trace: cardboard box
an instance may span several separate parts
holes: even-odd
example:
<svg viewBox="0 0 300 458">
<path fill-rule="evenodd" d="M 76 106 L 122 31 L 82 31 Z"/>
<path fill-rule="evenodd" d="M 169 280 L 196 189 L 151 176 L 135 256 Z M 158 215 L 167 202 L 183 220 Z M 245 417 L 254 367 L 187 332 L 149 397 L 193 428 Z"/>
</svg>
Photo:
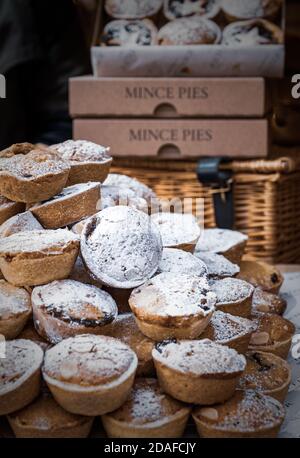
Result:
<svg viewBox="0 0 300 458">
<path fill-rule="evenodd" d="M 141 116 L 150 117 L 263 117 L 268 109 L 267 90 L 265 80 L 261 78 L 95 78 L 91 76 L 70 78 L 69 92 L 70 113 L 72 117 L 136 117 Z"/>
<path fill-rule="evenodd" d="M 173 120 L 133 119 L 129 120 L 121 119 L 75 119 L 73 125 L 73 133 L 74 139 L 85 139 L 101 144 L 110 146 L 112 156 L 119 157 L 141 156 L 146 157 L 156 156 L 173 159 L 193 158 L 207 156 L 252 157 L 267 157 L 269 146 L 268 123 L 267 119 L 251 120 L 223 120 L 205 119 Z"/>
<path fill-rule="evenodd" d="M 198 77 L 207 76 L 214 77 L 223 76 L 232 77 L 237 76 L 279 78 L 284 75 L 285 53 L 285 44 L 279 44 L 252 46 L 226 46 L 221 44 L 205 45 L 163 46 L 126 47 L 112 46 L 99 46 L 99 40 L 106 18 L 103 8 L 104 0 L 99 0 L 97 17 L 95 27 L 93 45 L 91 51 L 93 70 L 94 76 L 132 77 L 176 77 L 181 76 Z M 279 25 L 285 33 L 285 3 L 284 1 Z"/>
</svg>

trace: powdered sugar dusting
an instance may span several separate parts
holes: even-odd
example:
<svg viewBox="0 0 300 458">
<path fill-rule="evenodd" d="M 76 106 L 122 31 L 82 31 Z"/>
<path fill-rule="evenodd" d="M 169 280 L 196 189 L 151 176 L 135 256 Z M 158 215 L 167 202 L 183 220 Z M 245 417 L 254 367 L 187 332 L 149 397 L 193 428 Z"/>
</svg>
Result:
<svg viewBox="0 0 300 458">
<path fill-rule="evenodd" d="M 111 148 L 102 146 L 92 142 L 84 140 L 68 140 L 64 142 L 50 147 L 55 150 L 59 153 L 62 158 L 68 161 L 77 163 L 90 162 L 101 162 L 105 161 L 110 158 L 109 152 Z"/>
<path fill-rule="evenodd" d="M 216 15 L 220 8 L 220 0 L 164 0 L 164 10 L 168 18 L 170 15 L 170 19 L 174 19 L 174 18 L 191 16 L 197 14 L 208 18 L 213 17 Z"/>
<path fill-rule="evenodd" d="M 106 0 L 105 3 L 105 8 L 108 14 L 116 18 L 129 18 L 127 19 L 144 18 L 156 14 L 162 5 L 162 0 Z"/>
<path fill-rule="evenodd" d="M 25 155 L 19 154 L 6 158 L 0 158 L 0 176 L 2 171 L 4 174 L 8 173 L 28 181 L 36 179 L 42 176 L 57 174 L 68 171 L 69 167 L 67 162 L 60 158 L 55 152 L 47 150 L 40 150 L 36 149 Z"/>
<path fill-rule="evenodd" d="M 204 336 L 212 334 L 213 340 L 219 343 L 225 343 L 230 341 L 236 338 L 250 333 L 256 330 L 256 325 L 250 320 L 245 318 L 234 316 L 230 314 L 219 311 L 215 311 L 212 317 L 208 326 L 204 332 Z"/>
<path fill-rule="evenodd" d="M 176 19 L 169 22 L 160 29 L 158 33 L 158 41 L 162 44 L 182 45 L 197 44 L 213 44 L 219 41 L 221 34 L 220 30 L 216 23 L 198 16 L 192 16 L 194 17 Z"/>
<path fill-rule="evenodd" d="M 183 373 L 191 373 L 197 375 L 234 374 L 243 371 L 246 365 L 246 361 L 244 356 L 239 354 L 235 350 L 223 345 L 218 344 L 208 339 L 200 340 L 166 341 L 156 345 L 156 347 L 153 351 L 153 358 L 166 366 Z"/>
<path fill-rule="evenodd" d="M 67 322 L 74 327 L 82 325 L 89 327 L 94 327 L 107 324 L 114 320 L 117 315 L 117 305 L 111 296 L 106 292 L 94 286 L 85 284 L 72 280 L 63 280 L 61 281 L 56 281 L 44 286 L 34 288 L 32 295 L 32 302 L 34 314 L 40 309 L 52 316 Z"/>
<path fill-rule="evenodd" d="M 0 195 L 0 209 L 3 209 L 11 206 L 15 204 L 15 203 L 5 197 Z"/>
<path fill-rule="evenodd" d="M 158 273 L 168 272 L 177 273 L 188 274 L 201 277 L 207 275 L 207 268 L 204 262 L 192 254 L 188 252 L 182 250 L 170 248 L 164 248 L 161 261 L 160 261 L 158 269 Z"/>
<path fill-rule="evenodd" d="M 165 247 L 173 247 L 177 246 L 181 244 L 190 243 L 196 243 L 200 235 L 200 228 L 195 217 L 191 214 L 172 213 L 164 212 L 160 212 L 151 215 L 152 221 L 157 224 L 161 233 L 163 245 Z"/>
<path fill-rule="evenodd" d="M 238 18 L 244 19 L 248 19 L 261 17 L 265 17 L 273 14 L 277 12 L 278 8 L 282 5 L 282 0 L 226 0 L 221 0 L 223 1 L 222 5 L 225 11 L 234 16 Z"/>
<path fill-rule="evenodd" d="M 8 390 L 13 389 L 15 385 L 26 379 L 33 372 L 41 366 L 43 358 L 43 352 L 39 346 L 33 342 L 23 339 L 17 339 L 17 340 L 6 341 L 6 358 L 0 358 L 0 394 L 1 394 Z"/>
<path fill-rule="evenodd" d="M 242 280 L 237 279 L 233 278 L 225 278 L 220 280 L 212 281 L 210 285 L 212 290 L 217 296 L 217 306 L 223 304 L 239 302 L 243 300 L 252 295 L 254 291 L 254 287 L 250 284 Z"/>
<path fill-rule="evenodd" d="M 137 379 L 132 389 L 128 399 L 118 410 L 117 410 L 109 415 L 120 421 L 137 425 L 144 425 L 155 422 L 164 420 L 177 412 L 183 408 L 183 405 L 179 402 L 173 399 L 162 391 L 156 379 L 145 378 L 147 379 Z"/>
<path fill-rule="evenodd" d="M 0 239 L 0 256 L 15 255 L 22 253 L 36 253 L 49 255 L 54 254 L 61 254 L 64 249 L 72 243 L 79 244 L 79 237 L 70 231 L 63 229 L 57 230 L 46 230 L 40 231 L 36 230 L 29 232 L 23 232 L 17 233 L 5 238 Z"/>
<path fill-rule="evenodd" d="M 20 232 L 24 232 L 36 230 L 43 230 L 42 225 L 38 221 L 32 214 L 30 211 L 29 211 L 16 215 L 10 218 L 6 221 L 0 226 L 0 237 L 7 237 L 13 234 Z"/>
<path fill-rule="evenodd" d="M 117 186 L 101 185 L 101 210 L 112 206 L 121 205 L 129 206 L 137 209 L 141 211 L 148 212 L 148 204 L 146 200 L 138 195 L 131 189 Z"/>
<path fill-rule="evenodd" d="M 103 31 L 102 41 L 107 45 L 118 44 L 122 46 L 147 46 L 156 44 L 157 29 L 152 21 L 146 19 L 140 20 L 120 20 L 122 19 L 109 22 L 105 27 Z"/>
<path fill-rule="evenodd" d="M 285 414 L 285 410 L 283 406 L 280 402 L 269 396 L 264 395 L 252 390 L 248 390 L 244 391 L 236 391 L 236 395 L 225 403 L 213 407 L 218 411 L 218 418 L 213 426 L 215 428 L 219 430 L 227 430 L 241 432 L 257 432 L 261 430 L 268 429 L 279 425 L 283 422 Z M 196 415 L 202 419 L 202 409 L 199 409 Z"/>
<path fill-rule="evenodd" d="M 16 287 L 8 283 L 4 280 L 0 280 L 0 321 L 8 318 L 15 314 L 17 315 L 23 313 L 29 312 L 31 308 L 31 303 L 29 294 L 25 289 Z"/>
<path fill-rule="evenodd" d="M 135 289 L 132 294 L 130 300 L 130 305 L 134 307 L 135 313 L 152 314 L 163 317 L 183 317 L 193 315 L 199 315 L 206 316 L 212 313 L 216 300 L 215 294 L 211 292 L 208 284 L 205 278 L 180 274 L 170 273 L 163 273 L 154 277 L 139 288 Z"/>
<path fill-rule="evenodd" d="M 242 233 L 225 229 L 214 228 L 212 229 L 205 229 L 202 233 L 195 250 L 197 252 L 210 252 L 219 254 L 224 253 L 236 245 L 247 241 L 248 237 Z"/>
<path fill-rule="evenodd" d="M 232 277 L 236 275 L 241 271 L 238 265 L 232 263 L 227 259 L 223 256 L 215 253 L 207 252 L 195 251 L 194 255 L 204 262 L 207 267 L 209 277 L 213 278 L 217 278 Z"/>
<path fill-rule="evenodd" d="M 126 372 L 136 359 L 134 352 L 125 344 L 119 340 L 105 336 L 98 336 L 97 335 L 80 335 L 66 339 L 50 349 L 46 351 L 44 367 L 44 372 L 49 376 L 65 382 L 78 384 L 82 386 L 96 386 L 104 383 L 108 383 Z"/>
<path fill-rule="evenodd" d="M 84 262 L 95 277 L 109 286 L 124 288 L 132 288 L 143 283 L 156 272 L 162 253 L 162 244 L 160 234 L 156 225 L 152 223 L 148 215 L 129 207 L 121 206 L 108 208 L 90 218 L 84 227 L 81 237 L 81 249 Z"/>
<path fill-rule="evenodd" d="M 110 173 L 106 179 L 103 184 L 107 186 L 114 186 L 120 188 L 124 188 L 132 190 L 136 196 L 141 197 L 149 201 L 151 198 L 156 199 L 156 195 L 151 188 L 142 183 L 137 180 L 126 175 Z"/>
</svg>

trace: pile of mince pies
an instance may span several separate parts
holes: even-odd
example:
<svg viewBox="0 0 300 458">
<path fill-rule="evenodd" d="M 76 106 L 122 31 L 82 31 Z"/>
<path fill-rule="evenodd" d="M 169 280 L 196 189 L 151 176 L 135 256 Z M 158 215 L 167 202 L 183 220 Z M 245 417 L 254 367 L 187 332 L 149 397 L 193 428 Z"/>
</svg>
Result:
<svg viewBox="0 0 300 458">
<path fill-rule="evenodd" d="M 276 268 L 267 264 L 243 259 L 247 237 L 239 232 L 215 228 L 202 231 L 193 215 L 165 212 L 150 213 L 149 209 L 156 195 L 149 187 L 128 176 L 109 173 L 111 161 L 108 148 L 86 141 L 70 141 L 47 148 L 26 143 L 13 145 L 0 153 L 0 334 L 6 338 L 5 357 L 0 359 L 0 416 L 5 417 L 16 437 L 86 437 L 90 434 L 95 417 L 100 417 L 106 435 L 110 437 L 180 437 L 185 434 L 188 421 L 195 426 L 200 437 L 276 437 L 285 417 L 284 401 L 291 379 L 291 370 L 286 361 L 294 331 L 294 325 L 283 317 L 286 305 L 279 292 L 284 278 Z M 99 421 L 94 424 L 92 435 L 102 435 Z"/>
<path fill-rule="evenodd" d="M 259 45 L 282 44 L 284 40 L 284 36 L 280 23 L 283 0 L 138 0 L 104 0 L 104 25 L 100 39 L 100 46 L 153 46 L 222 44 L 228 46 L 254 46 Z"/>
</svg>

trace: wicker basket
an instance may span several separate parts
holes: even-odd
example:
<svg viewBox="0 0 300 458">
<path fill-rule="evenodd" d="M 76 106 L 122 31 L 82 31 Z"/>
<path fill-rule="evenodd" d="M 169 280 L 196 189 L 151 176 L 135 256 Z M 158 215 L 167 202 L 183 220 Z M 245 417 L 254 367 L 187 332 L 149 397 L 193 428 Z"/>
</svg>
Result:
<svg viewBox="0 0 300 458">
<path fill-rule="evenodd" d="M 298 161 L 288 158 L 280 158 L 275 160 L 233 161 L 229 166 L 233 172 L 235 212 L 235 228 L 249 235 L 249 241 L 247 247 L 247 254 L 249 258 L 262 259 L 275 263 L 292 263 L 300 261 L 300 170 Z M 196 162 L 166 161 L 145 159 L 141 160 L 120 159 L 115 161 L 113 168 L 114 173 L 123 173 L 136 178 L 153 188 L 160 198 L 169 198 L 175 197 L 204 198 L 205 206 L 205 227 L 215 227 L 213 200 L 213 189 L 200 185 L 195 172 Z"/>
</svg>

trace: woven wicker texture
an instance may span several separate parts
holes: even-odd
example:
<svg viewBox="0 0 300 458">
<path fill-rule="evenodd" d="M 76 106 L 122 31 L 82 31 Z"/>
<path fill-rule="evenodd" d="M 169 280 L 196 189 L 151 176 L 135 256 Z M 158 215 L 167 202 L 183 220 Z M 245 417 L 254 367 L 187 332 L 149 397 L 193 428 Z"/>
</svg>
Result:
<svg viewBox="0 0 300 458">
<path fill-rule="evenodd" d="M 229 166 L 233 172 L 235 212 L 235 228 L 245 233 L 250 237 L 247 247 L 247 257 L 257 259 L 262 259 L 275 263 L 288 263 L 299 262 L 300 256 L 300 232 L 299 228 L 300 214 L 300 177 L 299 162 L 286 157 L 273 160 L 233 161 Z M 205 222 L 205 227 L 215 227 L 215 222 L 212 196 L 214 192 L 208 187 L 203 186 L 199 183 L 195 171 L 197 162 L 191 161 L 164 161 L 152 159 L 119 159 L 114 161 L 113 172 L 118 173 L 123 173 L 136 178 L 151 187 L 160 198 L 204 198 Z"/>
</svg>

